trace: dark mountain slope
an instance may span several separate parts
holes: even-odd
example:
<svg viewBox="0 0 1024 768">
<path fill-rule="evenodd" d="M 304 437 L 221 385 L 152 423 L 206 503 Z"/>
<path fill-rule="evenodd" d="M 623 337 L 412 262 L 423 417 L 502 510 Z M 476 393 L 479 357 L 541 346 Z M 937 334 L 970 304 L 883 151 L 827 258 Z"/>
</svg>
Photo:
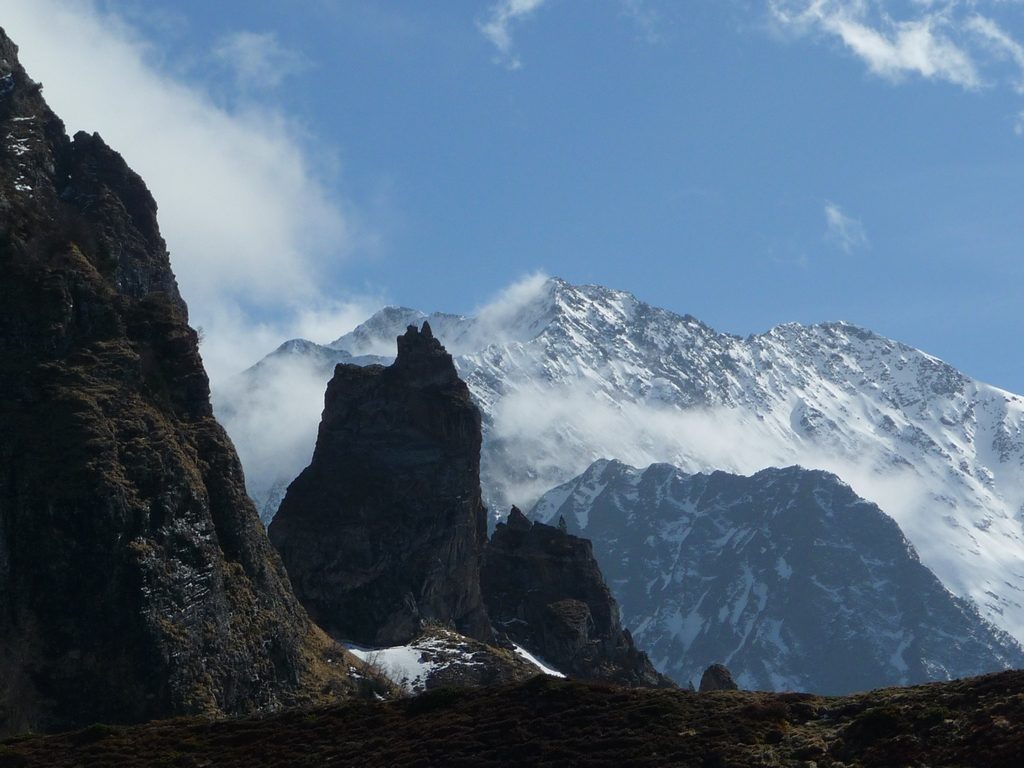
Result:
<svg viewBox="0 0 1024 768">
<path fill-rule="evenodd" d="M 185 713 L 242 714 L 318 699 L 353 689 L 342 652 L 313 627 L 296 601 L 245 492 L 240 465 L 230 441 L 212 416 L 207 379 L 157 224 L 156 205 L 142 180 L 96 135 L 77 134 L 72 141 L 18 63 L 16 46 L 0 31 L 0 406 L 0 732 L 67 728 L 94 721 L 131 722 Z"/>
<path fill-rule="evenodd" d="M 747 477 L 728 473 L 692 474 L 662 463 L 639 470 L 616 461 L 598 461 L 577 478 L 545 494 L 530 515 L 544 522 L 566 518 L 569 530 L 589 537 L 625 620 L 658 668 L 682 684 L 698 681 L 702 670 L 713 662 L 724 662 L 744 689 L 799 690 L 838 694 L 876 687 L 964 677 L 1024 665 L 1024 652 L 1015 640 L 980 617 L 975 607 L 949 593 L 923 564 L 894 521 L 832 474 L 800 468 L 767 469 Z"/>
</svg>

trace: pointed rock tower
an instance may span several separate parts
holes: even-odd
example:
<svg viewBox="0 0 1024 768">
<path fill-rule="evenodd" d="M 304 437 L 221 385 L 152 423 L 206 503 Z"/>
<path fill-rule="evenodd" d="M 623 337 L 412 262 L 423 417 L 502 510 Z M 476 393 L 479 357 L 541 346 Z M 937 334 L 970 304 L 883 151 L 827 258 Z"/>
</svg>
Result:
<svg viewBox="0 0 1024 768">
<path fill-rule="evenodd" d="M 230 441 L 211 413 L 208 382 L 157 224 L 156 205 L 143 182 L 98 136 L 79 133 L 72 141 L 19 64 L 16 47 L 0 29 L 0 596 L 0 733 L 71 728 L 94 722 L 131 722 L 183 714 L 243 714 L 314 700 L 352 690 L 341 651 L 312 625 L 296 599 L 246 495 L 240 465 Z"/>
<path fill-rule="evenodd" d="M 481 417 L 464 382 L 459 379 L 452 359 L 425 323 L 420 331 L 413 325 L 398 340 L 398 357 L 391 367 L 338 365 L 326 391 L 325 406 L 312 462 L 291 485 L 269 529 L 271 541 L 278 548 L 300 600 L 317 622 L 336 637 L 374 646 L 400 645 L 415 637 L 426 622 L 453 625 L 459 632 L 485 641 L 492 637 L 479 584 L 480 558 L 486 539 L 486 514 L 479 483 Z"/>
</svg>

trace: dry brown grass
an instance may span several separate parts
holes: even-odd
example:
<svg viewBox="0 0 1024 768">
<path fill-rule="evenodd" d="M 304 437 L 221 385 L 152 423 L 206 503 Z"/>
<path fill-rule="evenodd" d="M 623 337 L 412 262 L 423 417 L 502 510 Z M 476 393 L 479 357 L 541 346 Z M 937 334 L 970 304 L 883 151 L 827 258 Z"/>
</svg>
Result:
<svg viewBox="0 0 1024 768">
<path fill-rule="evenodd" d="M 976 679 L 835 698 L 744 692 L 701 694 L 683 691 L 627 689 L 541 677 L 521 684 L 474 690 L 441 689 L 418 697 L 382 703 L 354 702 L 335 707 L 292 711 L 265 718 L 214 721 L 183 719 L 127 728 L 98 725 L 70 734 L 9 740 L 0 745 L 0 768 L 124 766 L 246 767 L 342 765 L 377 766 L 726 766 L 976 766 L 1016 768 L 1024 764 L 1024 672 L 1008 672 Z"/>
</svg>

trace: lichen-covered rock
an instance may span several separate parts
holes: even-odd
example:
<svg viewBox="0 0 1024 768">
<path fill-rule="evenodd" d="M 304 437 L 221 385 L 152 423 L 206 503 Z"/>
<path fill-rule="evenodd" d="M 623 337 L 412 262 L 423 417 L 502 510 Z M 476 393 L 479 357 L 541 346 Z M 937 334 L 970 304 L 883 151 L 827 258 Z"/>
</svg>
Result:
<svg viewBox="0 0 1024 768">
<path fill-rule="evenodd" d="M 187 713 L 242 714 L 348 693 L 355 686 L 345 671 L 352 659 L 311 624 L 293 594 L 245 493 L 240 465 L 229 439 L 212 416 L 207 379 L 156 221 L 156 205 L 143 182 L 98 136 L 79 133 L 72 141 L 17 61 L 17 47 L 0 31 L 0 598 L 0 732 L 62 729 L 93 722 L 130 722 Z"/>
<path fill-rule="evenodd" d="M 496 628 L 567 675 L 588 679 L 600 679 L 630 685 L 675 687 L 673 683 L 656 671 L 645 654 L 636 648 L 628 631 L 621 627 L 617 604 L 607 588 L 593 553 L 590 541 L 568 534 L 564 529 L 530 521 L 514 506 L 506 522 L 498 524 L 485 552 L 481 581 L 487 608 Z"/>
<path fill-rule="evenodd" d="M 422 331 L 412 326 L 398 340 L 398 358 L 390 367 L 338 365 L 326 391 L 324 411 L 311 464 L 292 483 L 269 530 L 271 540 L 281 554 L 299 599 L 318 623 L 336 637 L 371 646 L 397 646 L 412 640 L 428 622 L 452 626 L 463 634 L 485 641 L 492 637 L 479 586 L 480 557 L 486 540 L 486 515 L 479 484 L 481 418 L 465 384 L 459 378 L 451 358 L 424 323 Z"/>
<path fill-rule="evenodd" d="M 737 690 L 738 686 L 735 682 L 727 667 L 719 663 L 715 663 L 706 668 L 702 675 L 699 686 L 699 692 L 704 693 L 704 692 Z"/>
</svg>

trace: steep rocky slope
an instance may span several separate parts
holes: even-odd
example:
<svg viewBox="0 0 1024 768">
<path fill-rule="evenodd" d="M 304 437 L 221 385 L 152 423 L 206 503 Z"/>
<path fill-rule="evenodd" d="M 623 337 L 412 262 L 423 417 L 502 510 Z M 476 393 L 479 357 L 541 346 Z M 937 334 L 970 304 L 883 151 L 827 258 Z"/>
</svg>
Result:
<svg viewBox="0 0 1024 768">
<path fill-rule="evenodd" d="M 927 565 L 955 594 L 975 601 L 986 618 L 1024 640 L 1024 450 L 1024 399 L 978 382 L 929 355 L 850 324 L 784 325 L 746 339 L 718 332 L 695 319 L 651 306 L 624 292 L 552 279 L 521 287 L 475 316 L 429 315 L 437 336 L 447 345 L 484 416 L 483 483 L 488 504 L 497 510 L 529 505 L 545 491 L 581 473 L 597 458 L 615 458 L 637 466 L 666 461 L 693 473 L 718 469 L 749 475 L 768 466 L 800 465 L 834 472 L 895 519 Z M 415 310 L 388 308 L 320 351 L 325 357 L 389 354 L 390 337 L 427 316 Z M 261 377 L 243 376 L 244 388 L 222 392 L 221 404 L 243 416 L 253 402 L 269 415 L 280 403 L 267 387 L 269 364 Z M 300 419 L 294 403 L 288 403 L 289 424 L 306 420 L 304 445 L 297 460 L 288 450 L 273 455 L 288 480 L 304 466 L 315 435 L 316 407 Z M 284 349 L 269 358 L 279 370 L 294 370 L 309 358 Z M 271 473 L 255 473 L 252 491 L 261 497 L 275 479 Z M 250 448 L 266 441 L 242 439 L 243 460 L 261 455 Z M 321 366 L 318 375 L 326 382 L 331 370 Z M 263 466 L 270 467 L 272 452 L 262 455 Z M 241 423 L 229 418 L 229 430 Z"/>
<path fill-rule="evenodd" d="M 97 721 L 132 722 L 180 714 L 243 714 L 350 693 L 355 685 L 345 671 L 354 660 L 313 628 L 292 593 L 244 489 L 242 471 L 230 440 L 212 416 L 207 379 L 157 224 L 156 205 L 142 181 L 97 135 L 77 134 L 72 141 L 19 64 L 15 45 L 0 31 L 0 496 L 0 732 L 60 729 Z"/>
<path fill-rule="evenodd" d="M 697 682 L 707 664 L 724 661 L 742 688 L 844 693 L 875 687 L 968 676 L 1024 665 L 1024 652 L 1012 638 L 983 620 L 971 604 L 950 594 L 923 564 L 893 520 L 831 474 L 794 467 L 741 476 L 721 472 L 691 475 L 664 463 L 639 470 L 618 462 L 598 461 L 582 475 L 543 496 L 530 515 L 545 522 L 565 518 L 568 529 L 588 537 L 639 644 L 650 652 L 656 666 L 679 682 Z"/>
<path fill-rule="evenodd" d="M 481 578 L 483 593 L 491 619 L 497 628 L 515 642 L 529 649 L 564 673 L 577 678 L 606 680 L 623 684 L 656 687 L 674 685 L 656 671 L 645 654 L 635 647 L 631 636 L 620 624 L 618 607 L 607 587 L 589 542 L 555 527 L 530 521 L 514 506 L 506 522 L 499 523 L 486 548 Z"/>
<path fill-rule="evenodd" d="M 76 733 L 0 744 L 0 764 L 30 768 L 70 768 L 85 765 L 151 766 L 155 765 L 239 767 L 264 766 L 500 766 L 520 765 L 564 766 L 736 768 L 774 766 L 800 768 L 889 768 L 899 766 L 1017 768 L 1024 763 L 1024 672 L 1012 672 L 968 680 L 829 699 L 802 694 L 770 694 L 735 691 L 699 694 L 685 691 L 629 689 L 541 677 L 520 685 L 461 691 L 444 690 L 390 703 L 353 703 L 338 707 L 217 723 L 192 719 L 130 728 L 93 727 Z"/>
<path fill-rule="evenodd" d="M 291 484 L 268 533 L 281 555 L 300 599 L 320 625 L 335 636 L 370 646 L 394 646 L 415 638 L 427 622 L 450 624 L 466 635 L 485 640 L 492 636 L 478 585 L 480 560 L 486 537 L 486 515 L 479 486 L 480 416 L 451 359 L 425 322 L 422 331 L 411 325 L 398 340 L 398 356 L 391 367 L 339 365 L 326 391 L 324 412 L 311 465 Z"/>
</svg>

